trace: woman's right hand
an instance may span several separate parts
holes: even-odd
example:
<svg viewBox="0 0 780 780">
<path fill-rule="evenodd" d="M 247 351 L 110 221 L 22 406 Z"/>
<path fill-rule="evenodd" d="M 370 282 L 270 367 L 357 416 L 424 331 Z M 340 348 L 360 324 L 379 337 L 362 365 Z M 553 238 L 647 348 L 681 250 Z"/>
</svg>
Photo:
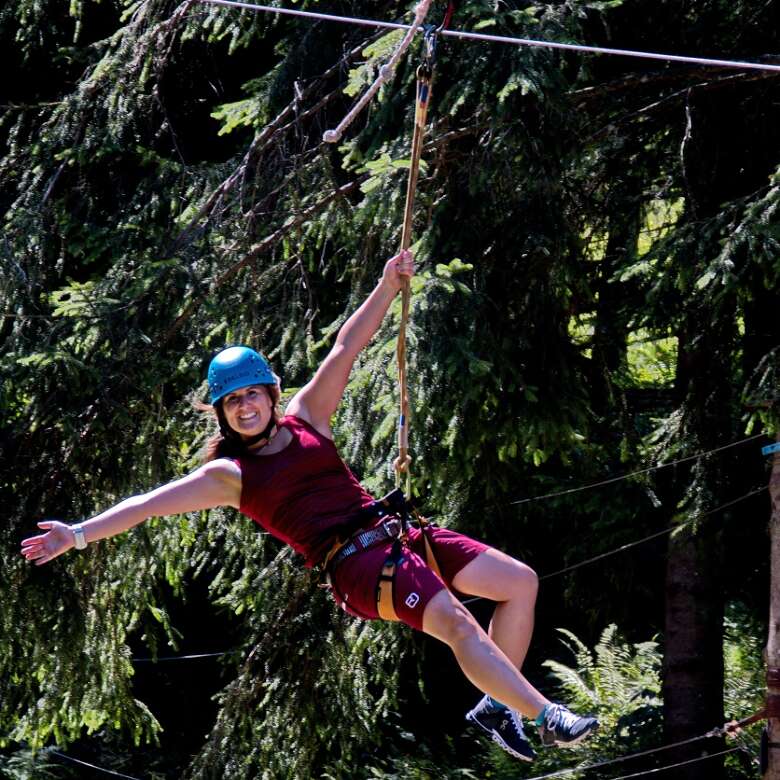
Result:
<svg viewBox="0 0 780 780">
<path fill-rule="evenodd" d="M 21 544 L 21 554 L 29 561 L 34 561 L 36 565 L 41 565 L 66 552 L 75 546 L 74 534 L 69 525 L 59 521 L 50 520 L 38 522 L 38 527 L 44 529 L 46 533 L 23 540 Z"/>
<path fill-rule="evenodd" d="M 381 281 L 397 292 L 402 288 L 403 284 L 414 276 L 415 268 L 414 257 L 409 249 L 402 251 L 397 255 L 389 259 L 385 264 Z"/>
</svg>

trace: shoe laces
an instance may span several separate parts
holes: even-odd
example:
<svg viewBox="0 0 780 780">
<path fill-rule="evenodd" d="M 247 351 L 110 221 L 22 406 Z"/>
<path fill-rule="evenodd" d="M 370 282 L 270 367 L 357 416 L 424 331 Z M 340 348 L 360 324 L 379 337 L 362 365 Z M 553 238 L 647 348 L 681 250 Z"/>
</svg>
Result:
<svg viewBox="0 0 780 780">
<path fill-rule="evenodd" d="M 519 737 L 523 739 L 526 739 L 521 719 L 516 714 L 513 710 L 506 708 L 506 713 L 501 722 L 501 728 L 505 727 L 507 723 L 511 723 Z"/>
<path fill-rule="evenodd" d="M 578 722 L 580 718 L 562 705 L 556 704 L 551 704 L 546 714 L 545 723 L 548 729 L 553 730 L 557 728 L 561 728 L 568 729 L 574 726 Z"/>
</svg>

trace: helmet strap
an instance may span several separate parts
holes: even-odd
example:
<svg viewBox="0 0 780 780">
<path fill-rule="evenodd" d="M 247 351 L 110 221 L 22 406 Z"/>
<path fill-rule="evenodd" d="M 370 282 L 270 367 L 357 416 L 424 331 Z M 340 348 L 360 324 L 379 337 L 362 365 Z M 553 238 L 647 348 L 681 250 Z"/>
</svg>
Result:
<svg viewBox="0 0 780 780">
<path fill-rule="evenodd" d="M 276 428 L 277 422 L 272 411 L 272 415 L 266 428 L 261 432 L 249 438 L 242 438 L 242 442 L 246 448 L 249 448 L 256 444 L 264 439 L 268 440 L 266 444 L 270 441 L 271 435 Z"/>
</svg>

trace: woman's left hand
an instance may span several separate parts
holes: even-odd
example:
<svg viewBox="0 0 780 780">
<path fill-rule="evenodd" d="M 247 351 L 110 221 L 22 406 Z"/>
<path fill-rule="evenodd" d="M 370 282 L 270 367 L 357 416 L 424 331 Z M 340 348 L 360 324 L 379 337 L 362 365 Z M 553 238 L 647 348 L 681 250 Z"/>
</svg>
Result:
<svg viewBox="0 0 780 780">
<path fill-rule="evenodd" d="M 25 539 L 21 543 L 21 554 L 29 561 L 34 561 L 38 566 L 46 563 L 74 547 L 74 533 L 70 526 L 60 521 L 48 520 L 37 523 L 39 528 L 47 531 L 43 534 Z"/>
<path fill-rule="evenodd" d="M 413 255 L 410 250 L 405 250 L 388 260 L 383 270 L 382 282 L 386 284 L 396 291 L 400 290 L 404 282 L 409 280 L 414 274 L 415 268 Z"/>
</svg>

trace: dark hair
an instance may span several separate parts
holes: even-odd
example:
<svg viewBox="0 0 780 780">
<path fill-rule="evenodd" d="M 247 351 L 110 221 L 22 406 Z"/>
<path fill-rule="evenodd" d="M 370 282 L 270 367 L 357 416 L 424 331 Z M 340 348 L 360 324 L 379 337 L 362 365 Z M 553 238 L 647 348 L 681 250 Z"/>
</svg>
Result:
<svg viewBox="0 0 780 780">
<path fill-rule="evenodd" d="M 215 405 L 199 402 L 194 403 L 196 410 L 210 416 L 218 428 L 218 431 L 209 437 L 201 453 L 201 461 L 205 463 L 221 457 L 235 458 L 247 453 L 247 447 L 240 435 L 229 426 L 222 407 L 222 398 Z M 276 424 L 283 417 L 279 407 L 281 395 L 278 385 L 274 384 L 263 384 L 272 402 L 272 418 Z"/>
</svg>

